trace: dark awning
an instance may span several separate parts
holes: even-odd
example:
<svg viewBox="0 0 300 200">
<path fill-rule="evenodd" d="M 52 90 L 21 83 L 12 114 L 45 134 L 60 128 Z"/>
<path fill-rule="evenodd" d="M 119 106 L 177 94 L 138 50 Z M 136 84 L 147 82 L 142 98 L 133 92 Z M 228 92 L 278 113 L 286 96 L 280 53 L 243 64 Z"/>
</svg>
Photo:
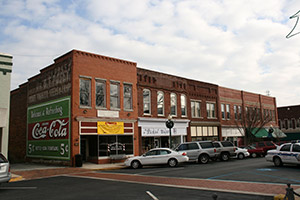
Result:
<svg viewBox="0 0 300 200">
<path fill-rule="evenodd" d="M 269 135 L 269 128 L 261 128 L 257 133 L 258 128 L 253 128 L 252 131 L 251 131 L 254 136 L 258 138 L 266 138 L 268 137 L 279 138 L 288 137 L 278 128 L 273 128 L 273 131 L 271 135 Z"/>
</svg>

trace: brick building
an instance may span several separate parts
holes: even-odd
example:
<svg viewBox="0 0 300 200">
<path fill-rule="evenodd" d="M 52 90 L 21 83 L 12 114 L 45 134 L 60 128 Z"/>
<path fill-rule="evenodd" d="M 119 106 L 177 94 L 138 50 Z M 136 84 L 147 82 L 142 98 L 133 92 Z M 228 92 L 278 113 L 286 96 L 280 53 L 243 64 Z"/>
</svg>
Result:
<svg viewBox="0 0 300 200">
<path fill-rule="evenodd" d="M 220 106 L 219 119 L 221 120 L 222 128 L 221 132 L 223 141 L 225 139 L 230 140 L 238 145 L 244 142 L 242 140 L 245 134 L 242 129 L 236 128 L 242 123 L 239 123 L 245 115 L 246 111 L 255 110 L 258 112 L 259 119 L 263 119 L 263 117 L 270 116 L 269 122 L 265 124 L 264 128 L 268 129 L 272 125 L 275 130 L 278 126 L 277 122 L 277 118 L 276 99 L 273 97 L 242 91 L 223 87 L 219 87 Z M 263 134 L 257 134 L 258 137 L 267 137 L 267 130 L 262 129 Z"/>
<path fill-rule="evenodd" d="M 300 105 L 291 105 L 293 106 L 289 106 L 279 107 L 277 108 L 278 112 L 278 123 L 280 128 L 287 136 L 288 137 L 284 139 L 287 140 L 300 140 Z"/>
<path fill-rule="evenodd" d="M 14 162 L 27 160 L 43 162 L 52 162 L 67 165 L 74 165 L 77 155 L 81 153 L 83 160 L 98 163 L 108 163 L 113 159 L 142 154 L 149 149 L 156 147 L 169 147 L 169 130 L 166 126 L 167 117 L 171 116 L 174 123 L 171 136 L 173 147 L 185 141 L 200 140 L 221 140 L 232 136 L 227 132 L 234 132 L 233 121 L 227 120 L 221 120 L 221 104 L 230 104 L 231 116 L 235 105 L 245 106 L 258 103 L 263 108 L 276 108 L 275 98 L 219 87 L 218 85 L 212 84 L 139 68 L 136 63 L 76 50 L 73 50 L 55 59 L 53 64 L 42 69 L 39 74 L 31 78 L 17 89 L 11 92 L 10 143 L 9 148 L 10 160 Z"/>
</svg>

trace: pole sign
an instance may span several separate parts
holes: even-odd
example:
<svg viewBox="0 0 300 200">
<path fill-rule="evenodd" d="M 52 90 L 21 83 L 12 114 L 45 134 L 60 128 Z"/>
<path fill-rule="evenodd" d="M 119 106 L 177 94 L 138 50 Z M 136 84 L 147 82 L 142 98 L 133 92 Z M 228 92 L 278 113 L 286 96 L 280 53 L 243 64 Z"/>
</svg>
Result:
<svg viewBox="0 0 300 200">
<path fill-rule="evenodd" d="M 69 160 L 70 158 L 70 104 L 70 97 L 66 97 L 37 105 L 28 107 L 27 116 L 27 149 L 26 153 L 27 157 L 34 157 L 54 159 L 60 159 Z"/>
</svg>

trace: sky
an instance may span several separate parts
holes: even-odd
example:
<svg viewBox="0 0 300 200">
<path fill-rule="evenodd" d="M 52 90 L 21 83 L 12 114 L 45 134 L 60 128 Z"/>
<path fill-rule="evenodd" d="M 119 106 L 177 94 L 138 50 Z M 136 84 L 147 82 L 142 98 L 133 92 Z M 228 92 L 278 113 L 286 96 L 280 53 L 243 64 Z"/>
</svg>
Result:
<svg viewBox="0 0 300 200">
<path fill-rule="evenodd" d="M 276 97 L 277 106 L 300 105 L 300 33 L 300 21 L 297 25 L 298 15 L 294 15 L 300 10 L 300 0 L 294 0 L 127 0 L 0 0 L 0 52 L 13 55 L 13 70 L 11 80 L 11 90 L 15 89 L 29 78 L 39 73 L 39 70 L 52 64 L 55 58 L 75 49 L 136 62 L 138 67 L 214 84 L 224 87 Z M 289 33 L 292 37 L 286 38 Z"/>
</svg>

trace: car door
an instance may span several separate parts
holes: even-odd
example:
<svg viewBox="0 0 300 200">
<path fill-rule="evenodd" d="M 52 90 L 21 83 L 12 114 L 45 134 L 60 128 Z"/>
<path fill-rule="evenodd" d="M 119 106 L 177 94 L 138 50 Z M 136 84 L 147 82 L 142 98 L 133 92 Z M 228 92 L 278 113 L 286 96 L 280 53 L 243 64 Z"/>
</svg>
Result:
<svg viewBox="0 0 300 200">
<path fill-rule="evenodd" d="M 292 147 L 291 163 L 298 164 L 300 164 L 300 145 L 296 144 L 295 143 Z"/>
<path fill-rule="evenodd" d="M 198 157 L 200 149 L 198 144 L 196 143 L 188 143 L 188 153 L 186 154 L 190 155 L 188 157 L 193 160 L 199 159 L 198 158 Z"/>
<path fill-rule="evenodd" d="M 291 161 L 291 144 L 285 144 L 287 145 L 283 145 L 280 149 L 279 155 L 283 163 L 290 163 Z"/>
<path fill-rule="evenodd" d="M 159 150 L 151 150 L 147 152 L 148 153 L 143 154 L 141 158 L 140 159 L 142 165 L 148 165 L 155 164 L 157 163 L 157 159 L 158 153 Z"/>
<path fill-rule="evenodd" d="M 217 142 L 213 142 L 213 146 L 215 147 L 217 156 L 219 156 L 221 154 L 222 150 L 222 146 Z"/>
<path fill-rule="evenodd" d="M 155 163 L 156 161 L 156 164 L 165 164 L 167 163 L 169 159 L 169 155 L 171 152 L 167 150 L 166 150 L 162 149 L 164 150 L 159 150 L 158 153 L 160 155 L 157 155 L 156 159 Z"/>
</svg>

